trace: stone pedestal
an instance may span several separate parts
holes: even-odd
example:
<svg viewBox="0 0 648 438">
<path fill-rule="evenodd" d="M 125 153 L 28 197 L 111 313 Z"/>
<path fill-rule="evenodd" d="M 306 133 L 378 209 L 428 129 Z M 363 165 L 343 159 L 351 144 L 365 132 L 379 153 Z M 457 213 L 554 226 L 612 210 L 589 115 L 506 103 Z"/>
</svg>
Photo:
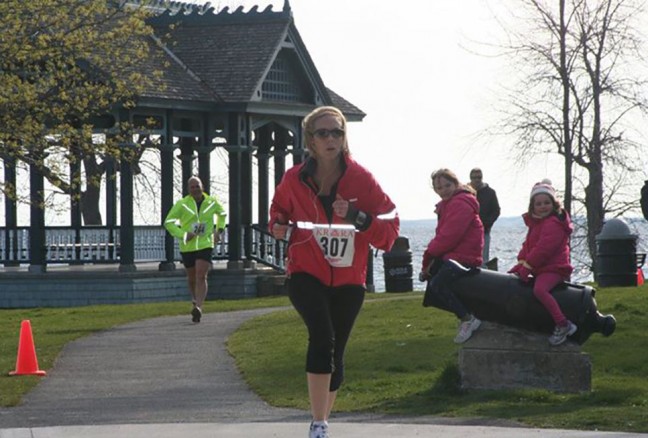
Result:
<svg viewBox="0 0 648 438">
<path fill-rule="evenodd" d="M 551 346 L 548 342 L 548 336 L 494 323 L 483 321 L 481 326 L 463 346 L 459 352 L 459 367 L 462 389 L 496 389 L 537 388 L 560 392 L 588 392 L 591 388 L 591 363 L 589 355 L 582 353 L 578 344 L 568 341 L 559 346 Z"/>
</svg>

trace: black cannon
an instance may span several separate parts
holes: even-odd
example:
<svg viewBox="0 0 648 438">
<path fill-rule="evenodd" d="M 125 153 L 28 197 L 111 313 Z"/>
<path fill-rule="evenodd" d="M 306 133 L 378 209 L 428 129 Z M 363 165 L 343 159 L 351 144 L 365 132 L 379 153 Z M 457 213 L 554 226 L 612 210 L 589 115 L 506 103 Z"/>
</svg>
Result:
<svg viewBox="0 0 648 438">
<path fill-rule="evenodd" d="M 514 275 L 476 268 L 468 269 L 455 262 L 450 262 L 453 270 L 451 288 L 468 309 L 479 319 L 498 323 L 537 332 L 550 333 L 554 330 L 554 322 L 547 311 L 533 295 L 532 282 L 523 283 Z M 582 345 L 595 331 L 609 337 L 616 329 L 616 321 L 613 315 L 602 315 L 597 309 L 595 298 L 595 289 L 589 286 L 569 283 L 563 283 L 553 288 L 552 293 L 566 317 L 578 326 L 578 331 L 568 339 Z"/>
</svg>

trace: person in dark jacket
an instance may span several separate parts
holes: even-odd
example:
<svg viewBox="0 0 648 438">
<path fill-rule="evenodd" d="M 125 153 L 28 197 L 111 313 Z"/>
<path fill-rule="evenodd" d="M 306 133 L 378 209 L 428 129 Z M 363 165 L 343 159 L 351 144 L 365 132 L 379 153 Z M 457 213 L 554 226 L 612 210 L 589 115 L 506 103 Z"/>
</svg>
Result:
<svg viewBox="0 0 648 438">
<path fill-rule="evenodd" d="M 381 188 L 371 173 L 351 158 L 347 140 L 347 122 L 342 112 L 337 108 L 324 106 L 316 109 L 304 118 L 302 125 L 309 156 L 304 162 L 288 170 L 277 187 L 271 204 L 269 228 L 275 238 L 282 239 L 290 232 L 287 254 L 288 293 L 291 302 L 304 321 L 309 333 L 306 363 L 307 380 L 312 419 L 309 434 L 310 438 L 328 438 L 328 419 L 344 376 L 344 352 L 353 325 L 362 305 L 366 289 L 365 283 L 370 245 L 385 251 L 390 250 L 399 233 L 399 221 L 394 204 Z"/>
<path fill-rule="evenodd" d="M 645 219 L 648 220 L 648 181 L 647 179 L 641 189 L 640 205 L 641 205 L 642 214 Z"/>
<path fill-rule="evenodd" d="M 473 168 L 470 172 L 470 186 L 476 191 L 476 195 L 480 208 L 479 214 L 484 228 L 484 244 L 482 257 L 485 264 L 490 260 L 490 235 L 491 229 L 500 215 L 500 207 L 497 196 L 496 191 L 486 183 L 483 182 L 483 171 L 479 168 Z"/>
<path fill-rule="evenodd" d="M 531 191 L 528 211 L 523 214 L 524 221 L 528 228 L 527 236 L 517 257 L 518 263 L 507 272 L 516 274 L 522 282 L 529 282 L 532 275 L 535 279 L 533 287 L 533 294 L 548 311 L 555 323 L 555 329 L 549 340 L 550 345 L 558 345 L 564 343 L 566 338 L 577 331 L 577 326 L 566 318 L 555 299 L 550 292 L 552 288 L 564 281 L 568 281 L 573 270 L 570 261 L 569 239 L 573 229 L 569 214 L 563 209 L 556 197 L 555 190 L 547 178 L 534 185 Z"/>
</svg>

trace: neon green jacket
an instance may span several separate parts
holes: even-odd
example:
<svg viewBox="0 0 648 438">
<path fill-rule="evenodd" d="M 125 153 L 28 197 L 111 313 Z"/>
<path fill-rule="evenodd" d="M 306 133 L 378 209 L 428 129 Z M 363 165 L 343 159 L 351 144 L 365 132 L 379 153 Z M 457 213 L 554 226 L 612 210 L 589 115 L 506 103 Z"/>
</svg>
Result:
<svg viewBox="0 0 648 438">
<path fill-rule="evenodd" d="M 165 220 L 164 225 L 169 233 L 180 240 L 180 252 L 191 252 L 214 247 L 214 228 L 221 230 L 225 228 L 226 218 L 226 213 L 223 207 L 216 198 L 205 193 L 203 193 L 204 198 L 201 204 L 199 213 L 197 210 L 197 203 L 191 195 L 188 195 L 176 202 L 169 212 Z M 198 235 L 187 242 L 187 232 L 193 232 Z"/>
</svg>

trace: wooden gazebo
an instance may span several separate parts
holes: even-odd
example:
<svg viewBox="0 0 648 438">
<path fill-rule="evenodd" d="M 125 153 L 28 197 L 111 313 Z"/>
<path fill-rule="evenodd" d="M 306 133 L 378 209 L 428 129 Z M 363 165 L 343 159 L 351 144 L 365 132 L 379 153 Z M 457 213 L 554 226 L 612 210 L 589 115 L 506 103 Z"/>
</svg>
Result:
<svg viewBox="0 0 648 438">
<path fill-rule="evenodd" d="M 229 159 L 228 192 L 228 224 L 226 240 L 217 249 L 215 258 L 227 261 L 227 268 L 234 271 L 248 269 L 258 262 L 281 269 L 283 262 L 279 246 L 265 231 L 268 218 L 270 184 L 277 184 L 285 171 L 288 157 L 295 163 L 301 162 L 304 154 L 301 126 L 302 118 L 317 105 L 333 105 L 339 107 L 350 121 L 361 121 L 366 114 L 325 86 L 296 28 L 288 0 L 281 11 L 273 11 L 270 6 L 261 11 L 255 6 L 246 12 L 241 6 L 233 12 L 225 8 L 217 13 L 212 7 L 160 0 L 158 14 L 150 20 L 157 36 L 151 41 L 149 64 L 142 66 L 142 72 L 163 71 L 157 83 L 142 95 L 133 109 L 116 108 L 111 116 L 117 121 L 129 121 L 137 132 L 138 127 L 160 140 L 151 146 L 159 149 L 161 166 L 160 227 L 138 227 L 133 225 L 133 174 L 129 161 L 120 162 L 117 188 L 115 166 L 108 166 L 106 178 L 106 218 L 104 227 L 84 227 L 78 203 L 71 203 L 70 227 L 46 227 L 44 210 L 35 205 L 30 209 L 30 227 L 18 227 L 16 201 L 5 197 L 5 227 L 0 229 L 0 261 L 4 266 L 27 265 L 30 274 L 48 275 L 47 265 L 89 263 L 118 264 L 118 272 L 133 273 L 141 261 L 158 262 L 159 271 L 172 271 L 178 258 L 177 245 L 161 226 L 162 220 L 174 202 L 174 159 L 181 158 L 182 182 L 187 180 L 196 170 L 209 192 L 212 151 L 223 147 Z M 31 167 L 29 174 L 30 193 L 34 195 L 44 189 L 44 178 L 37 168 Z M 15 163 L 4 161 L 5 180 L 9 183 L 16 184 Z M 270 181 L 271 159 L 274 170 L 274 181 Z M 252 217 L 256 201 L 258 217 Z M 256 188 L 258 200 L 252 199 Z"/>
</svg>

